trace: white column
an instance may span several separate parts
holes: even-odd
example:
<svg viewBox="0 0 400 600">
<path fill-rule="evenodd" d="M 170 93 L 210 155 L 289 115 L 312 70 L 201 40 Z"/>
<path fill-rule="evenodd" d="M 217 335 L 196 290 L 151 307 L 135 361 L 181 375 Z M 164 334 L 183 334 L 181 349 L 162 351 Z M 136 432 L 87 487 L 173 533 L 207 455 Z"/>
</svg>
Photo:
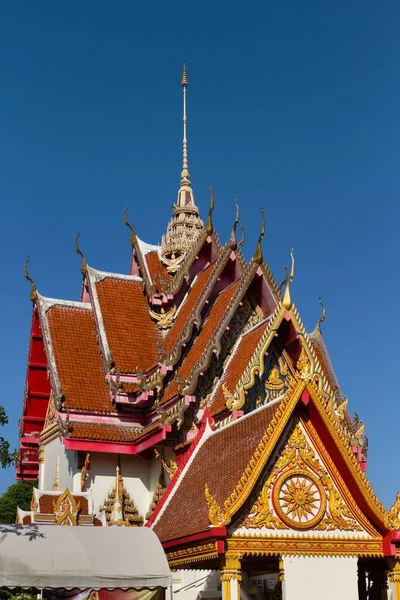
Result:
<svg viewBox="0 0 400 600">
<path fill-rule="evenodd" d="M 225 557 L 225 564 L 223 569 L 221 569 L 222 596 L 222 600 L 240 600 L 240 583 L 242 579 L 241 572 L 241 555 L 235 554 L 227 554 Z"/>
</svg>

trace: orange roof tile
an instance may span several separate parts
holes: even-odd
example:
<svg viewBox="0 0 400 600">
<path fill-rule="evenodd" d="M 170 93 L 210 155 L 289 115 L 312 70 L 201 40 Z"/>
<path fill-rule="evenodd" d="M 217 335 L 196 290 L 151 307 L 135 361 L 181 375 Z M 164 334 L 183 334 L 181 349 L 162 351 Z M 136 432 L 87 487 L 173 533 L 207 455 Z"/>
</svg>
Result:
<svg viewBox="0 0 400 600">
<path fill-rule="evenodd" d="M 139 427 L 117 424 L 82 422 L 74 422 L 70 424 L 70 429 L 68 435 L 69 438 L 102 441 L 120 442 L 129 443 L 133 441 L 137 438 L 141 431 Z"/>
<path fill-rule="evenodd" d="M 240 279 L 220 293 L 208 313 L 202 327 L 194 341 L 194 342 L 184 359 L 181 366 L 177 371 L 177 375 L 185 381 L 187 380 L 203 354 L 225 315 L 229 304 L 240 284 Z M 179 393 L 179 386 L 175 375 L 166 390 L 160 403 L 163 404 L 174 397 Z"/>
<path fill-rule="evenodd" d="M 208 506 L 205 497 L 205 486 L 208 485 L 210 492 L 221 506 L 234 490 L 262 438 L 280 403 L 277 402 L 238 420 L 233 424 L 210 436 L 199 449 L 183 478 L 177 481 L 177 489 L 171 491 L 171 498 L 154 526 L 154 530 L 162 542 L 204 531 L 209 527 L 208 512 Z M 224 471 L 225 476 L 221 477 L 221 470 L 216 467 L 216 456 Z"/>
<path fill-rule="evenodd" d="M 226 410 L 226 402 L 222 388 L 224 382 L 232 393 L 249 363 L 255 351 L 257 346 L 268 327 L 268 322 L 264 322 L 243 335 L 240 340 L 232 358 L 227 364 L 226 368 L 219 382 L 209 405 L 210 412 L 214 416 Z"/>
<path fill-rule="evenodd" d="M 46 314 L 50 332 L 51 344 L 55 359 L 56 367 L 65 399 L 67 408 L 96 411 L 106 411 L 115 412 L 105 379 L 101 359 L 96 341 L 96 331 L 94 318 L 91 310 L 60 306 L 53 306 Z"/>
<path fill-rule="evenodd" d="M 135 373 L 138 367 L 145 373 L 158 363 L 157 344 L 161 339 L 161 334 L 154 321 L 150 318 L 148 303 L 143 291 L 141 282 L 129 280 L 106 278 L 96 284 L 96 288 L 108 344 L 115 367 L 123 373 Z"/>
<path fill-rule="evenodd" d="M 170 283 L 172 279 L 165 266 L 161 261 L 160 257 L 157 251 L 151 251 L 144 256 L 149 272 L 151 280 L 157 287 L 159 289 L 160 278 L 166 283 Z"/>
<path fill-rule="evenodd" d="M 174 345 L 179 337 L 187 322 L 204 289 L 212 275 L 216 264 L 216 260 L 200 272 L 192 284 L 185 299 L 182 304 L 174 322 L 165 339 L 163 345 L 165 352 L 170 353 L 173 349 Z"/>
</svg>

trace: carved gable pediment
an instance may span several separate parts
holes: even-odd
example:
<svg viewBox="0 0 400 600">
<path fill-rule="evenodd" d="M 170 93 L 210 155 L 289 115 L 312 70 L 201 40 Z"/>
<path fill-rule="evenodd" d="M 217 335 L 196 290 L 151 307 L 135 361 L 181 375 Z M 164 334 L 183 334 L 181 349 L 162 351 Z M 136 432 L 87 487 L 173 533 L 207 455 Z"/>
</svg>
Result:
<svg viewBox="0 0 400 600">
<path fill-rule="evenodd" d="M 235 533 L 242 535 L 250 535 L 256 531 L 259 533 L 271 531 L 286 533 L 314 532 L 343 534 L 358 537 L 366 535 L 375 537 L 379 535 L 358 507 L 344 483 L 337 469 L 311 424 L 296 420 L 275 458 L 266 471 L 255 491 L 253 498 L 235 524 Z"/>
</svg>

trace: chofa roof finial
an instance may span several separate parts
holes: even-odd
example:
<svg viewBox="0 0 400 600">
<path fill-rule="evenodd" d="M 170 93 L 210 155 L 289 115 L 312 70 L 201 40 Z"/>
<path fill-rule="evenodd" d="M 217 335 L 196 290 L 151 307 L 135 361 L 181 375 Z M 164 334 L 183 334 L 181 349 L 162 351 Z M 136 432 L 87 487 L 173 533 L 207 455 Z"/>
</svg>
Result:
<svg viewBox="0 0 400 600">
<path fill-rule="evenodd" d="M 210 186 L 210 205 L 209 209 L 208 216 L 205 228 L 207 235 L 212 235 L 214 228 L 213 230 L 212 216 L 214 209 L 214 194 L 212 189 Z"/>
<path fill-rule="evenodd" d="M 83 276 L 86 276 L 87 270 L 87 263 L 84 255 L 82 251 L 80 250 L 78 242 L 80 236 L 80 232 L 78 231 L 76 236 L 75 239 L 75 250 L 77 255 L 81 256 L 81 272 Z"/>
<path fill-rule="evenodd" d="M 321 295 L 319 298 L 319 302 L 321 306 L 321 315 L 318 320 L 316 324 L 316 329 L 322 330 L 321 329 L 321 324 L 325 321 L 326 317 L 326 311 L 325 306 L 322 300 L 322 299 Z"/>
<path fill-rule="evenodd" d="M 263 257 L 261 243 L 264 237 L 265 233 L 265 221 L 264 208 L 261 208 L 262 222 L 262 226 L 261 230 L 257 244 L 255 253 L 253 259 L 255 263 L 260 264 L 263 262 Z"/>
<path fill-rule="evenodd" d="M 237 198 L 236 201 L 236 211 L 235 220 L 233 225 L 229 242 L 229 245 L 232 250 L 236 250 L 237 248 L 236 230 L 239 222 L 239 204 Z"/>
<path fill-rule="evenodd" d="M 32 303 L 35 303 L 37 299 L 37 291 L 36 286 L 33 280 L 29 275 L 28 271 L 27 266 L 30 260 L 30 256 L 28 255 L 26 260 L 24 264 L 24 273 L 25 279 L 31 283 L 30 300 L 31 298 Z"/>
<path fill-rule="evenodd" d="M 130 240 L 132 247 L 136 244 L 137 239 L 136 234 L 133 228 L 127 219 L 127 215 L 128 205 L 124 208 L 123 214 L 123 218 L 125 226 L 129 228 L 131 233 Z"/>
<path fill-rule="evenodd" d="M 293 280 L 294 276 L 295 263 L 294 258 L 294 250 L 292 249 L 290 253 L 291 259 L 291 267 L 290 276 L 285 264 L 286 276 L 286 286 L 282 302 L 282 305 L 288 310 L 290 310 L 292 306 L 292 302 L 290 294 L 290 285 Z"/>
</svg>

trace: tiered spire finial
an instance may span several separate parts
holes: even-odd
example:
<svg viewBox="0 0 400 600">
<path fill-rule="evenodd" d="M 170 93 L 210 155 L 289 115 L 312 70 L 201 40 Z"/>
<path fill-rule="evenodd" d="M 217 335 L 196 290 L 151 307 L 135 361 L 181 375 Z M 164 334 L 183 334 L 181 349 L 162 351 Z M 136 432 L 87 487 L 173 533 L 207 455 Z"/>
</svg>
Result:
<svg viewBox="0 0 400 600">
<path fill-rule="evenodd" d="M 199 217 L 199 211 L 194 201 L 193 191 L 191 187 L 190 176 L 188 164 L 187 120 L 187 106 L 186 95 L 188 84 L 186 68 L 186 64 L 184 64 L 181 82 L 181 86 L 183 91 L 183 144 L 182 167 L 180 186 L 178 193 L 177 202 L 173 209 L 173 217 L 168 226 L 167 234 L 162 241 L 162 256 L 174 255 L 178 256 L 190 250 L 198 235 L 203 228 L 203 224 Z"/>
</svg>

